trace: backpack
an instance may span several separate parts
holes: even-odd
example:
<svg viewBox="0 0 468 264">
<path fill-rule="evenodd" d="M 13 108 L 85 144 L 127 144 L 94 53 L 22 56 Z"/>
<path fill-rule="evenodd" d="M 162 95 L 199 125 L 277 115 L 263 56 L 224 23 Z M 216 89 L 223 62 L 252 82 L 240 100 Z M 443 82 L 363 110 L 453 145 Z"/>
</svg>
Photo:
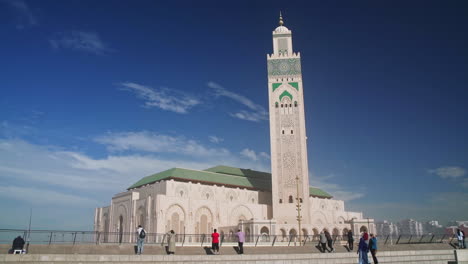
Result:
<svg viewBox="0 0 468 264">
<path fill-rule="evenodd" d="M 146 237 L 146 233 L 144 229 L 142 229 L 139 235 L 139 238 L 144 239 Z"/>
</svg>

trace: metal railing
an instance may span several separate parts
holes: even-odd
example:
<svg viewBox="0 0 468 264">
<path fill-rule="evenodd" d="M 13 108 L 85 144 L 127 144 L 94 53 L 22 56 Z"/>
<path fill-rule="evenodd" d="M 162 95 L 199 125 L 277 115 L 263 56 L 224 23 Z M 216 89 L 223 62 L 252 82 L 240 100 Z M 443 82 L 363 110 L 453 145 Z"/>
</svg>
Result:
<svg viewBox="0 0 468 264">
<path fill-rule="evenodd" d="M 0 229 L 0 244 L 9 244 L 18 236 L 22 236 L 29 244 L 69 244 L 73 245 L 78 244 L 123 244 L 136 243 L 137 239 L 137 232 L 107 232 L 85 231 L 38 230 L 8 229 Z M 302 236 L 292 235 L 263 235 L 246 235 L 245 246 L 294 246 L 317 245 L 320 240 L 320 235 L 306 235 Z M 427 234 L 418 236 L 414 235 L 391 235 L 377 236 L 379 243 L 386 245 L 401 244 L 443 243 L 451 243 L 455 236 L 443 234 Z M 211 238 L 211 234 L 176 234 L 175 238 L 177 246 L 210 246 L 212 242 Z M 167 235 L 159 233 L 151 233 L 147 232 L 145 240 L 145 244 L 152 244 L 164 246 L 167 242 Z M 227 244 L 237 244 L 237 237 L 233 234 L 220 234 L 220 245 Z M 333 235 L 334 244 L 341 244 L 345 245 L 347 242 L 347 236 Z M 359 242 L 359 237 L 355 236 L 354 243 Z"/>
</svg>

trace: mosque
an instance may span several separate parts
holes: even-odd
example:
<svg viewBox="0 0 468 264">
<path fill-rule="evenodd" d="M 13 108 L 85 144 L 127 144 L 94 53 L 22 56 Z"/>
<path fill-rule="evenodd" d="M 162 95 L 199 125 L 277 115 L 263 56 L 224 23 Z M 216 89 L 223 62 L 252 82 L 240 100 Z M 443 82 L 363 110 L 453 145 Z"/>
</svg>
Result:
<svg viewBox="0 0 468 264">
<path fill-rule="evenodd" d="M 215 227 L 223 234 L 235 233 L 239 227 L 248 235 L 276 235 L 286 237 L 290 235 L 316 235 L 322 230 L 326 229 L 334 235 L 342 235 L 351 230 L 356 234 L 364 230 L 375 232 L 374 219 L 363 218 L 362 212 L 346 212 L 344 201 L 333 199 L 332 195 L 316 187 L 310 187 L 308 173 L 307 144 L 300 53 L 293 52 L 292 33 L 284 24 L 280 15 L 279 25 L 273 32 L 273 54 L 267 56 L 271 158 L 271 173 L 224 166 L 218 166 L 201 170 L 195 170 L 183 168 L 172 168 L 143 178 L 112 198 L 110 206 L 95 209 L 94 230 L 102 232 L 114 232 L 121 235 L 135 231 L 138 225 L 142 225 L 148 233 L 165 233 L 172 229 L 178 234 L 210 234 Z"/>
</svg>

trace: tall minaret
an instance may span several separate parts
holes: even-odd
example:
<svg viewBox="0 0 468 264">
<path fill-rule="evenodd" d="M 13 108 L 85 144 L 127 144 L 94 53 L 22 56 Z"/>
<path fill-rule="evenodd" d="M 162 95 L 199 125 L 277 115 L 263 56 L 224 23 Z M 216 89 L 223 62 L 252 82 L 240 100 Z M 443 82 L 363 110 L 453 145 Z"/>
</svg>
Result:
<svg viewBox="0 0 468 264">
<path fill-rule="evenodd" d="M 272 196 L 273 216 L 278 225 L 285 224 L 297 224 L 296 198 L 302 201 L 301 206 L 302 224 L 310 223 L 308 210 L 309 206 L 309 187 L 306 136 L 302 77 L 301 72 L 300 53 L 293 53 L 292 38 L 292 32 L 283 25 L 283 20 L 280 13 L 279 25 L 273 32 L 273 54 L 267 55 L 268 67 L 268 81 L 269 101 L 272 180 Z M 298 191 L 297 184 L 299 184 L 299 196 Z"/>
</svg>

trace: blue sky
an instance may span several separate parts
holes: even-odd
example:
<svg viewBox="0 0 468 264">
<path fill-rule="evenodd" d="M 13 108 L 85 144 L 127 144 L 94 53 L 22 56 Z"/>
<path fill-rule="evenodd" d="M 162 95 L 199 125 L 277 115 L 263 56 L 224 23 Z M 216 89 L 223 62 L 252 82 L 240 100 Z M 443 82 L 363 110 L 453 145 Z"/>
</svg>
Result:
<svg viewBox="0 0 468 264">
<path fill-rule="evenodd" d="M 364 211 L 364 216 L 395 221 L 410 217 L 420 220 L 468 220 L 468 105 L 468 35 L 468 4 L 463 1 L 334 1 L 283 2 L 259 1 L 226 5 L 217 3 L 176 1 L 172 6 L 154 1 L 50 1 L 0 0 L 0 95 L 0 211 L 0 228 L 24 228 L 28 225 L 29 208 L 33 208 L 33 228 L 77 229 L 91 230 L 95 207 L 108 206 L 111 197 L 145 176 L 173 167 L 202 169 L 221 164 L 270 172 L 266 54 L 272 51 L 271 33 L 277 25 L 279 9 L 283 12 L 285 25 L 293 31 L 294 50 L 301 52 L 303 72 L 309 157 L 310 183 L 346 201 L 347 210 Z"/>
</svg>

